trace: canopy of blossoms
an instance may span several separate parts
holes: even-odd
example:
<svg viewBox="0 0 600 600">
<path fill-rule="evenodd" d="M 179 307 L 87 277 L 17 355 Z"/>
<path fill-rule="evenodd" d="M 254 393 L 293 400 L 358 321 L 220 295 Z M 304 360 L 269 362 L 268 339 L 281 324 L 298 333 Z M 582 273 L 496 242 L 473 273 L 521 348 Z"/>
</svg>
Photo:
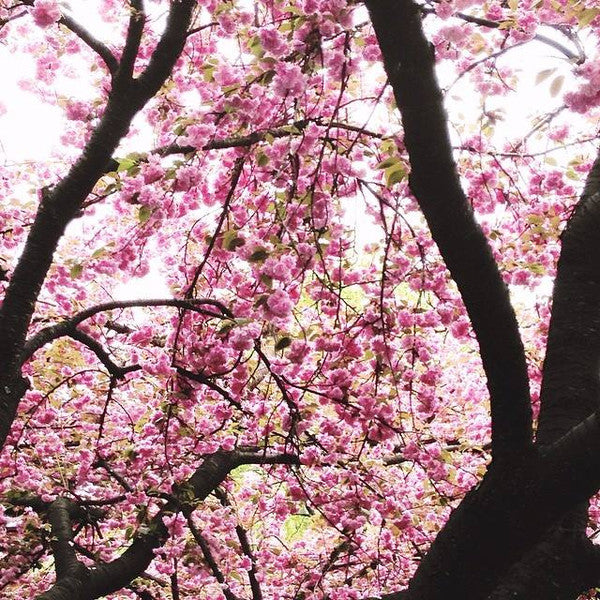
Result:
<svg viewBox="0 0 600 600">
<path fill-rule="evenodd" d="M 4 397 L 0 427 L 4 448 L 0 458 L 0 596 L 11 598 L 334 600 L 375 597 L 405 588 L 452 510 L 486 473 L 492 446 L 488 387 L 478 344 L 463 299 L 409 187 L 412 167 L 392 85 L 367 8 L 352 0 L 97 0 L 84 9 L 54 0 L 0 0 L 0 41 L 5 73 L 41 105 L 50 105 L 61 128 L 48 160 L 16 161 L 4 154 L 0 168 L 0 294 L 5 296 L 0 331 Z M 422 2 L 419 9 L 447 103 L 451 141 L 460 181 L 514 302 L 524 346 L 534 422 L 538 415 L 541 377 L 550 313 L 549 291 L 560 250 L 559 236 L 580 195 L 595 155 L 600 82 L 598 1 Z M 538 103 L 521 107 L 526 126 L 513 128 L 502 109 L 524 84 L 533 87 Z M 550 62 L 527 82 L 516 57 L 535 51 L 547 53 Z M 10 98 L 0 98 L 0 137 L 12 114 Z M 594 536 L 598 506 L 592 501 L 586 534 Z M 161 291 L 154 295 L 143 287 L 149 280 Z M 438 146 L 423 139 L 433 157 Z"/>
</svg>

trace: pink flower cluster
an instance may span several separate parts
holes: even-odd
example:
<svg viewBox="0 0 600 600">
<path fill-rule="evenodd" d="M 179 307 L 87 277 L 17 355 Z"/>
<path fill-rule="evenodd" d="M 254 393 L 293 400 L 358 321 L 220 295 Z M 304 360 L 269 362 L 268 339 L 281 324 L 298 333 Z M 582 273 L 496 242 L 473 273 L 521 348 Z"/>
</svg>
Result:
<svg viewBox="0 0 600 600">
<path fill-rule="evenodd" d="M 31 13 L 36 24 L 41 27 L 47 27 L 58 21 L 61 16 L 61 11 L 56 0 L 35 0 Z"/>
</svg>

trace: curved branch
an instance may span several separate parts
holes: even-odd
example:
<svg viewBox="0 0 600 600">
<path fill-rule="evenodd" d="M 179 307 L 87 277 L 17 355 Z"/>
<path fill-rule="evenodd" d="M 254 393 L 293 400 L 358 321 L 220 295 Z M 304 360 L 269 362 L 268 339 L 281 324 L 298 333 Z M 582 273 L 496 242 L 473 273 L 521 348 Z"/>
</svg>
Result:
<svg viewBox="0 0 600 600">
<path fill-rule="evenodd" d="M 563 44 L 543 34 L 537 33 L 529 41 L 537 41 L 553 48 L 565 56 L 568 60 L 573 61 L 578 65 L 583 64 L 586 59 L 585 52 L 582 45 L 577 38 L 575 40 L 560 29 L 559 31 L 564 35 L 577 47 L 577 52 L 572 51 Z M 493 29 L 499 29 L 503 24 L 503 22 L 479 17 L 462 12 L 457 12 L 453 16 L 468 23 L 469 23 Z M 422 12 L 426 14 L 436 13 L 434 8 L 422 8 Z"/>
<path fill-rule="evenodd" d="M 130 545 L 120 557 L 108 563 L 98 563 L 89 569 L 77 559 L 76 548 L 73 543 L 72 518 L 80 516 L 81 508 L 75 501 L 65 498 L 59 498 L 49 503 L 36 496 L 18 496 L 10 502 L 17 506 L 30 506 L 40 512 L 46 512 L 52 528 L 52 547 L 56 565 L 57 581 L 49 590 L 38 596 L 35 600 L 92 600 L 114 593 L 127 586 L 144 572 L 155 557 L 155 550 L 164 544 L 169 535 L 162 519 L 166 515 L 182 511 L 190 523 L 190 517 L 200 501 L 205 500 L 225 479 L 234 468 L 246 464 L 276 464 L 299 465 L 299 458 L 295 455 L 282 453 L 273 455 L 251 449 L 241 449 L 232 451 L 218 451 L 205 457 L 191 477 L 182 484 L 173 486 L 173 496 L 148 523 L 141 526 Z M 237 600 L 232 594 L 228 600 Z"/>
<path fill-rule="evenodd" d="M 103 60 L 110 74 L 114 75 L 118 68 L 118 62 L 116 58 L 105 44 L 96 38 L 86 29 L 68 15 L 63 14 L 59 22 L 74 33 L 91 49 Z"/>
<path fill-rule="evenodd" d="M 114 301 L 100 304 L 80 312 L 72 317 L 54 325 L 49 326 L 39 331 L 26 341 L 23 348 L 22 361 L 28 360 L 35 352 L 48 343 L 54 340 L 67 335 L 73 337 L 74 332 L 79 336 L 84 335 L 76 330 L 77 325 L 99 313 L 119 309 L 138 307 L 148 307 L 165 306 L 185 309 L 211 317 L 220 318 L 233 318 L 232 313 L 221 303 L 215 300 L 205 299 L 190 299 L 186 300 L 176 299 L 150 299 L 146 300 Z M 203 309 L 202 306 L 211 306 L 217 308 L 222 314 Z"/>
<path fill-rule="evenodd" d="M 73 339 L 80 342 L 91 350 L 105 367 L 112 376 L 118 379 L 122 379 L 128 373 L 141 369 L 140 365 L 130 365 L 126 367 L 121 367 L 114 363 L 108 354 L 104 349 L 100 343 L 89 335 L 74 328 L 67 335 Z"/>
<path fill-rule="evenodd" d="M 435 77 L 432 51 L 423 33 L 419 7 L 410 0 L 367 0 L 367 4 L 383 56 L 385 67 L 401 113 L 411 168 L 410 187 L 424 214 L 434 239 L 461 294 L 478 340 L 491 399 L 492 427 L 492 451 L 495 459 L 520 452 L 531 445 L 532 438 L 531 410 L 525 357 L 516 319 L 509 295 L 487 241 L 474 216 L 460 183 L 450 144 L 441 91 Z"/>
<path fill-rule="evenodd" d="M 175 498 L 166 504 L 152 520 L 135 538 L 131 546 L 117 559 L 92 570 L 89 584 L 94 593 L 88 598 L 96 598 L 115 592 L 128 584 L 145 570 L 154 557 L 154 549 L 162 545 L 166 539 L 167 532 L 161 520 L 164 515 L 182 510 L 187 514 L 191 513 L 199 500 L 205 500 L 224 480 L 232 469 L 243 464 L 289 464 L 298 462 L 297 457 L 285 454 L 273 455 L 245 453 L 236 451 L 228 452 L 219 451 L 206 457 L 200 466 L 186 482 L 174 488 Z"/>
<path fill-rule="evenodd" d="M 60 497 L 49 504 L 47 511 L 47 517 L 51 527 L 52 540 L 51 545 L 55 562 L 56 578 L 56 583 L 46 592 L 36 596 L 36 600 L 60 600 L 70 598 L 79 598 L 89 573 L 88 569 L 77 559 L 76 552 L 72 544 L 73 540 L 73 535 L 71 519 L 73 513 L 78 508 L 73 501 Z"/>
<path fill-rule="evenodd" d="M 199 372 L 197 373 L 192 372 L 180 366 L 176 366 L 177 373 L 186 378 L 204 385 L 219 394 L 232 405 L 236 407 L 238 410 L 242 410 L 241 404 L 231 396 L 229 392 L 217 384 L 204 374 Z"/>
<path fill-rule="evenodd" d="M 541 391 L 541 403 L 537 439 L 540 444 L 552 443 L 593 412 L 598 409 L 600 394 L 600 270 L 600 240 L 597 235 L 600 228 L 600 151 L 588 176 L 584 191 L 562 235 L 562 245 L 553 294 L 553 302 Z"/>
</svg>

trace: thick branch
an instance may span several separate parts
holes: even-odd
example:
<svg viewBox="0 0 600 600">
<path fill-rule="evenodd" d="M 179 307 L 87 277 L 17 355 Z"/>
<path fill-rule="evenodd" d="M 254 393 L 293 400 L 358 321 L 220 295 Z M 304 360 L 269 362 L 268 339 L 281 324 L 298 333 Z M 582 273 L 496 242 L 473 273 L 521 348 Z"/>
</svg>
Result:
<svg viewBox="0 0 600 600">
<path fill-rule="evenodd" d="M 148 99 L 154 96 L 171 73 L 184 47 L 188 30 L 192 17 L 193 11 L 197 4 L 196 0 L 171 0 L 169 13 L 165 30 L 158 43 L 145 70 L 136 81 L 136 88 L 143 98 Z"/>
<path fill-rule="evenodd" d="M 227 476 L 232 469 L 243 464 L 283 464 L 298 463 L 298 458 L 291 455 L 265 455 L 232 451 L 234 452 L 217 452 L 206 457 L 201 465 L 187 481 L 175 489 L 175 493 L 180 495 L 181 500 L 168 502 L 141 534 L 137 536 L 132 544 L 121 557 L 110 563 L 98 567 L 92 571 L 91 584 L 95 595 L 89 598 L 95 598 L 115 592 L 128 584 L 145 570 L 154 557 L 154 549 L 163 544 L 167 534 L 162 521 L 162 516 L 184 509 L 189 515 L 198 500 L 204 500 Z"/>
<path fill-rule="evenodd" d="M 62 497 L 49 504 L 34 496 L 26 496 L 14 499 L 11 504 L 22 506 L 30 506 L 41 512 L 46 512 L 52 527 L 52 543 L 57 573 L 57 582 L 51 589 L 36 598 L 36 600 L 92 600 L 114 593 L 127 586 L 144 572 L 155 556 L 154 550 L 164 544 L 168 535 L 162 519 L 166 515 L 182 511 L 189 520 L 199 501 L 204 500 L 219 486 L 233 469 L 244 464 L 276 464 L 299 465 L 299 457 L 289 454 L 268 454 L 250 449 L 242 449 L 230 452 L 220 451 L 205 457 L 202 463 L 190 478 L 182 484 L 173 488 L 174 495 L 148 523 L 140 527 L 131 544 L 119 558 L 107 563 L 99 563 L 89 569 L 78 561 L 73 541 L 71 519 L 80 515 L 82 511 L 74 501 Z M 232 594 L 231 600 L 236 600 Z"/>
<path fill-rule="evenodd" d="M 143 0 L 132 0 L 130 3 L 130 18 L 128 28 L 127 36 L 114 82 L 115 87 L 122 86 L 127 86 L 131 83 L 133 75 L 135 63 L 142 38 L 146 19 Z"/>
<path fill-rule="evenodd" d="M 47 517 L 51 527 L 52 540 L 51 545 L 55 562 L 56 582 L 48 591 L 36 597 L 36 600 L 60 600 L 68 598 L 77 598 L 82 591 L 89 573 L 87 568 L 78 560 L 72 544 L 73 536 L 71 518 L 73 512 L 77 510 L 76 505 L 70 500 L 60 497 L 49 504 L 47 511 Z"/>
<path fill-rule="evenodd" d="M 193 10 L 196 5 L 194 0 L 172 1 L 166 28 L 151 58 L 150 63 L 131 91 L 130 86 L 112 89 L 103 115 L 80 157 L 65 176 L 55 187 L 42 189 L 41 200 L 35 220 L 31 228 L 22 254 L 14 271 L 0 310 L 0 420 L 0 448 L 4 443 L 13 421 L 20 398 L 19 392 L 23 385 L 20 379 L 20 368 L 24 343 L 38 296 L 53 259 L 54 251 L 68 224 L 76 215 L 101 176 L 120 141 L 127 134 L 132 118 L 160 88 L 172 70 L 183 49 Z"/>
<path fill-rule="evenodd" d="M 600 229 L 600 152 L 587 178 L 585 190 L 562 235 L 562 245 L 553 294 L 553 302 L 541 392 L 541 403 L 537 439 L 539 444 L 550 444 L 597 409 L 600 392 L 600 241 L 597 234 Z"/>
<path fill-rule="evenodd" d="M 441 91 L 435 77 L 432 51 L 423 33 L 419 8 L 410 0 L 367 0 L 367 4 L 402 118 L 411 167 L 410 186 L 426 218 L 434 238 L 463 299 L 478 340 L 491 398 L 493 455 L 496 460 L 530 446 L 532 436 L 531 413 L 526 362 L 515 315 L 509 299 L 508 290 L 502 279 L 490 248 L 460 185 L 449 139 L 446 114 L 443 107 Z"/>
</svg>

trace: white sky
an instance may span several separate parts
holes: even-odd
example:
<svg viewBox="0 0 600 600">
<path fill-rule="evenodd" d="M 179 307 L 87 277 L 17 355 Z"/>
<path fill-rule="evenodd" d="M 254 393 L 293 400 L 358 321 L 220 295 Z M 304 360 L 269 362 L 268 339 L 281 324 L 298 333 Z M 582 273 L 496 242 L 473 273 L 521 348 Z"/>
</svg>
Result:
<svg viewBox="0 0 600 600">
<path fill-rule="evenodd" d="M 52 154 L 53 149 L 60 145 L 63 123 L 60 110 L 42 103 L 32 94 L 22 89 L 19 82 L 23 80 L 33 80 L 35 75 L 35 57 L 28 55 L 16 56 L 0 45 L 0 70 L 3 74 L 3 84 L 0 96 L 0 113 L 5 112 L 0 115 L 0 164 L 9 164 L 47 160 Z M 518 67 L 520 72 L 518 89 L 508 96 L 488 99 L 488 108 L 504 110 L 504 121 L 499 129 L 513 138 L 527 133 L 531 128 L 531 112 L 538 113 L 551 110 L 560 104 L 561 93 L 553 98 L 548 88 L 556 75 L 565 75 L 563 90 L 571 89 L 573 82 L 573 67 L 555 50 L 546 45 L 535 42 L 512 50 L 499 60 Z M 468 120 L 479 113 L 480 98 L 473 95 L 468 85 L 468 78 L 463 78 L 451 91 L 447 99 L 449 111 L 457 117 L 462 113 Z M 168 296 L 169 291 L 159 277 L 151 274 L 137 282 L 115 289 L 115 294 L 118 298 Z M 364 211 L 359 202 L 350 203 L 346 221 L 356 228 L 359 247 L 374 234 L 364 227 Z M 56 88 L 61 95 L 68 96 L 70 90 L 77 90 L 77 95 L 90 84 L 86 79 L 87 67 L 82 65 L 80 78 L 63 78 L 57 82 Z M 107 23 L 95 21 L 92 26 L 95 35 L 105 41 L 116 34 Z M 72 15 L 89 27 L 90 13 L 88 3 L 76 3 Z M 555 73 L 540 85 L 535 84 L 538 73 L 546 69 L 556 69 Z M 441 76 L 443 84 L 453 80 L 452 76 L 445 77 L 443 72 Z M 95 92 L 90 86 L 90 95 Z"/>
</svg>

